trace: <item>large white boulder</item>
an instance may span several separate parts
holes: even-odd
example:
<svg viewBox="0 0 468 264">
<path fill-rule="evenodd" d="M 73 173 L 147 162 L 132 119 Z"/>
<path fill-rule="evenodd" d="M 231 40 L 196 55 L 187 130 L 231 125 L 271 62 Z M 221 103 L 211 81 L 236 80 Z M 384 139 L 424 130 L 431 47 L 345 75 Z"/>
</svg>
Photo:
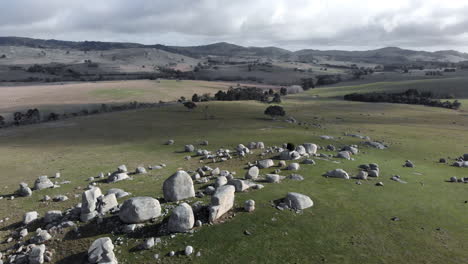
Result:
<svg viewBox="0 0 468 264">
<path fill-rule="evenodd" d="M 235 187 L 235 191 L 238 192 L 243 192 L 247 190 L 250 186 L 251 185 L 248 185 L 246 181 L 238 179 L 231 179 L 233 180 L 229 180 L 228 183 L 229 185 L 233 185 Z"/>
<path fill-rule="evenodd" d="M 28 255 L 29 264 L 43 264 L 44 262 L 44 255 L 46 248 L 47 247 L 43 244 L 41 245 L 34 245 L 31 249 Z"/>
<path fill-rule="evenodd" d="M 184 171 L 180 170 L 164 181 L 163 188 L 164 196 L 165 200 L 170 202 L 177 201 L 193 197 L 195 196 L 195 192 L 192 179 L 188 173 Z"/>
<path fill-rule="evenodd" d="M 264 160 L 258 161 L 258 167 L 261 169 L 269 168 L 275 165 L 274 164 L 274 163 L 272 159 L 266 159 Z"/>
<path fill-rule="evenodd" d="M 231 185 L 225 185 L 218 188 L 214 194 L 211 199 L 210 213 L 209 218 L 211 223 L 223 215 L 227 212 L 232 208 L 234 204 L 235 192 L 235 187 Z"/>
<path fill-rule="evenodd" d="M 90 264 L 118 264 L 118 262 L 113 251 L 114 250 L 114 246 L 111 239 L 108 237 L 104 237 L 98 239 L 94 241 L 88 250 L 88 260 Z"/>
<path fill-rule="evenodd" d="M 37 211 L 30 211 L 32 212 L 28 212 L 24 215 L 23 220 L 23 224 L 27 225 L 27 224 L 31 223 L 39 218 L 37 217 L 39 216 Z"/>
<path fill-rule="evenodd" d="M 169 232 L 181 232 L 179 233 L 187 232 L 193 228 L 195 221 L 194 215 L 193 212 L 192 207 L 186 203 L 182 203 L 173 210 L 171 216 L 169 217 L 168 224 L 168 228 Z"/>
<path fill-rule="evenodd" d="M 158 200 L 151 197 L 135 197 L 125 201 L 122 205 L 119 212 L 119 217 L 122 222 L 129 224 L 135 224 L 144 222 L 160 216 L 161 214 L 161 208 L 160 204 Z"/>
<path fill-rule="evenodd" d="M 97 215 L 97 203 L 98 199 L 102 194 L 100 188 L 96 187 L 89 190 L 86 190 L 82 195 L 82 199 L 81 214 L 80 219 L 81 217 L 81 221 L 86 222 L 96 217 Z"/>
<path fill-rule="evenodd" d="M 337 178 L 350 179 L 350 177 L 348 173 L 342 169 L 336 169 L 334 170 L 328 171 L 325 175 L 329 177 Z"/>
<path fill-rule="evenodd" d="M 303 145 L 305 149 L 308 154 L 316 154 L 318 148 L 316 144 L 310 143 L 304 143 Z"/>
<path fill-rule="evenodd" d="M 305 195 L 293 192 L 289 192 L 291 193 L 288 193 L 285 199 L 285 203 L 291 208 L 297 210 L 302 210 L 313 206 L 313 202 L 310 197 L 309 197 Z"/>
<path fill-rule="evenodd" d="M 104 196 L 104 195 L 99 197 L 98 200 L 98 212 L 102 214 L 106 214 L 108 212 L 113 208 L 117 207 L 118 206 L 118 202 L 115 193 L 111 193 Z"/>
<path fill-rule="evenodd" d="M 130 178 L 126 172 L 117 172 L 119 173 L 115 173 L 111 174 L 108 178 L 108 182 L 110 183 L 113 183 L 125 180 L 130 179 Z"/>
<path fill-rule="evenodd" d="M 251 166 L 253 167 L 249 168 L 245 176 L 245 179 L 252 179 L 254 180 L 258 178 L 259 174 L 259 168 L 256 166 Z"/>
<path fill-rule="evenodd" d="M 50 188 L 52 188 L 54 185 L 50 179 L 46 176 L 41 176 L 35 181 L 34 188 L 36 190 L 40 190 Z"/>
</svg>

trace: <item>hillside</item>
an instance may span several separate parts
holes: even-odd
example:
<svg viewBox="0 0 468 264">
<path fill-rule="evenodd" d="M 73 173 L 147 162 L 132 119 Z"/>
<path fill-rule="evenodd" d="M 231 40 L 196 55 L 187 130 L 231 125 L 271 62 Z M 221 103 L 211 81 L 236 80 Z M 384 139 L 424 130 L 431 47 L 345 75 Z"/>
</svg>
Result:
<svg viewBox="0 0 468 264">
<path fill-rule="evenodd" d="M 80 42 L 53 40 L 46 40 L 16 37 L 0 37 L 0 46 L 23 46 L 33 48 L 63 49 L 92 50 L 98 51 L 116 49 L 141 48 L 153 48 L 196 58 L 207 56 L 246 57 L 258 57 L 274 59 L 308 61 L 310 62 L 315 59 L 325 58 L 340 61 L 362 62 L 382 64 L 409 62 L 452 62 L 454 63 L 468 60 L 468 54 L 452 50 L 448 50 L 432 52 L 411 50 L 394 47 L 388 47 L 374 50 L 360 51 L 326 50 L 303 49 L 295 52 L 276 47 L 245 47 L 233 44 L 222 42 L 206 45 L 181 47 L 183 46 L 171 46 L 158 44 L 152 45 L 146 45 L 134 43 L 101 42 L 95 41 L 86 41 Z"/>
</svg>

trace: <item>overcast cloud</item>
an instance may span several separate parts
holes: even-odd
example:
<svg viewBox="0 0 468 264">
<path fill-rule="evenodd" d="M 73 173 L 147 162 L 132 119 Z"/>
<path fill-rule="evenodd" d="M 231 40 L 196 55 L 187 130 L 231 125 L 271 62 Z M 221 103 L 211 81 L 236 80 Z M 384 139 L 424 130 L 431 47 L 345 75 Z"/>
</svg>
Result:
<svg viewBox="0 0 468 264">
<path fill-rule="evenodd" d="M 328 49 L 348 49 L 359 50 L 393 46 L 406 48 L 430 50 L 453 49 L 468 52 L 468 0 L 314 0 L 104 0 L 1 0 L 0 5 L 0 36 L 14 36 L 81 41 L 86 40 L 134 42 L 148 44 L 187 45 L 198 45 L 224 41 L 246 46 L 277 46 L 293 50 L 305 48 Z"/>
</svg>

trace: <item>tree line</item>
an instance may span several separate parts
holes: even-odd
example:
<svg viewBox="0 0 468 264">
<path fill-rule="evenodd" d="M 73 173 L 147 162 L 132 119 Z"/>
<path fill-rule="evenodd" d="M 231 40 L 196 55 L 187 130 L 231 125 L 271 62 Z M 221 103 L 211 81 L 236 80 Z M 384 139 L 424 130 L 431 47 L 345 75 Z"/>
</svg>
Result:
<svg viewBox="0 0 468 264">
<path fill-rule="evenodd" d="M 354 93 L 345 95 L 343 99 L 351 101 L 372 102 L 384 102 L 389 103 L 412 104 L 423 105 L 435 107 L 439 107 L 451 109 L 460 109 L 461 104 L 458 100 L 450 101 L 444 101 L 444 102 L 439 99 L 435 98 L 432 92 L 424 91 L 422 92 L 416 89 L 409 89 L 404 92 L 398 93 L 375 92 L 371 93 Z M 448 98 L 448 96 L 441 96 L 444 98 Z"/>
</svg>

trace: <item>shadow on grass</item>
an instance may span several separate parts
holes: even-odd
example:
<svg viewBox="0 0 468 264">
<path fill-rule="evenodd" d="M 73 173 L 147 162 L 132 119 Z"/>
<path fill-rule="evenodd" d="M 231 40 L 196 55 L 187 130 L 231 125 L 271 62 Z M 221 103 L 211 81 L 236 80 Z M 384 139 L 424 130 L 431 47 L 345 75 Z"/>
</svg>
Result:
<svg viewBox="0 0 468 264">
<path fill-rule="evenodd" d="M 57 261 L 56 264 L 78 264 L 87 263 L 87 253 L 85 252 L 80 252 L 66 257 L 62 259 Z"/>
</svg>

